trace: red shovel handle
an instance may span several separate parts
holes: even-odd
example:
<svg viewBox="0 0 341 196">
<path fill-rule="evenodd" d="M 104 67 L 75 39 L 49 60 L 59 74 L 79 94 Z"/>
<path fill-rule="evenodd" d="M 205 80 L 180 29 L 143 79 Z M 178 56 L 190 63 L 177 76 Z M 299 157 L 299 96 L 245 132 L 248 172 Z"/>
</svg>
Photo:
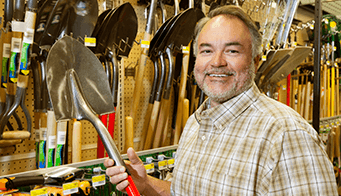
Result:
<svg viewBox="0 0 341 196">
<path fill-rule="evenodd" d="M 127 179 L 129 183 L 128 187 L 125 189 L 129 196 L 140 196 L 140 195 L 136 187 L 134 182 L 133 181 L 131 176 L 129 175 Z"/>
</svg>

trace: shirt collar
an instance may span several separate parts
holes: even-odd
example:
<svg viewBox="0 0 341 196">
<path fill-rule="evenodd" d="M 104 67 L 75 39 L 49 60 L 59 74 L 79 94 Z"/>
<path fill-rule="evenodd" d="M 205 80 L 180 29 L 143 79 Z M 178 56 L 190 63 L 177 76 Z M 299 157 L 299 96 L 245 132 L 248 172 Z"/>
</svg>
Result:
<svg viewBox="0 0 341 196">
<path fill-rule="evenodd" d="M 244 112 L 251 104 L 257 100 L 261 93 L 255 83 L 253 82 L 249 90 L 245 91 L 238 95 L 219 105 L 212 108 L 207 108 L 209 104 L 209 98 L 205 100 L 205 101 L 198 109 L 195 113 L 196 120 L 200 124 L 202 120 L 209 118 L 211 119 L 218 132 L 222 131 L 225 127 L 227 125 Z"/>
</svg>

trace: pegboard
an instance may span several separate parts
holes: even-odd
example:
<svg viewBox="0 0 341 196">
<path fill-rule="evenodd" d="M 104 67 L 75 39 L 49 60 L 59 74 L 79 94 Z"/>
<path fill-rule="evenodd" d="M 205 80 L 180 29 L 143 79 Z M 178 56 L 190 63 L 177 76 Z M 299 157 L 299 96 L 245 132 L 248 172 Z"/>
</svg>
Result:
<svg viewBox="0 0 341 196">
<path fill-rule="evenodd" d="M 129 114 L 131 109 L 134 87 L 134 77 L 124 75 L 126 67 L 134 67 L 138 64 L 142 49 L 138 43 L 144 38 L 143 37 L 146 28 L 145 5 L 138 5 L 136 1 L 132 0 L 129 0 L 133 7 L 138 17 L 138 33 L 134 44 L 129 55 L 129 58 L 124 58 L 120 63 L 120 75 L 119 79 L 120 83 L 119 96 L 120 94 L 119 103 L 116 109 L 116 120 L 115 125 L 114 140 L 118 148 L 122 154 L 124 153 L 125 141 L 124 122 L 125 114 Z M 21 172 L 35 169 L 35 134 L 32 134 L 32 138 L 24 140 L 21 144 L 17 145 L 15 151 L 4 154 L 0 154 L 0 176 L 3 175 Z M 152 61 L 148 60 L 145 70 L 138 112 L 137 119 L 134 119 L 135 128 L 134 133 L 134 146 L 137 150 L 139 144 L 147 108 L 154 74 Z M 97 159 L 97 133 L 96 131 L 90 122 L 82 120 L 81 122 L 83 127 L 82 132 L 82 161 Z M 26 93 L 25 103 L 30 112 L 32 119 L 32 125 L 34 125 L 34 111 L 33 80 L 31 75 Z M 71 163 L 72 132 L 73 122 L 69 120 L 68 137 L 69 137 L 68 144 L 68 163 Z M 244 3 L 243 8 L 246 11 L 256 5 L 257 1 L 248 1 Z M 174 12 L 173 6 L 165 5 L 167 12 L 167 18 L 173 16 Z M 25 116 L 20 108 L 16 111 L 21 118 L 24 126 L 27 126 Z M 251 14 L 252 18 L 257 21 L 261 22 L 262 16 L 261 12 Z M 4 4 L 3 0 L 0 0 L 0 15 L 3 16 L 3 8 Z M 11 117 L 10 121 L 14 128 L 17 127 L 13 117 Z M 168 129 L 171 130 L 171 123 L 168 124 Z M 206 10 L 209 10 L 209 6 L 206 6 Z M 168 136 L 168 143 L 170 141 L 169 134 Z M 172 113 L 173 106 L 169 112 Z M 171 102 L 174 98 L 171 95 Z"/>
</svg>

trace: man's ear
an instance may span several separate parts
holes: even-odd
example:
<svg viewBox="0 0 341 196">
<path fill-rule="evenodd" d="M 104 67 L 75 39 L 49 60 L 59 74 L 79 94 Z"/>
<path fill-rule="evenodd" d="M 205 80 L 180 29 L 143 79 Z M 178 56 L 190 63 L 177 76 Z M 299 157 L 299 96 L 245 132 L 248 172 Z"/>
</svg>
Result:
<svg viewBox="0 0 341 196">
<path fill-rule="evenodd" d="M 259 64 L 261 57 L 261 55 L 258 55 L 253 59 L 255 68 L 256 71 L 254 72 L 257 72 Z"/>
</svg>

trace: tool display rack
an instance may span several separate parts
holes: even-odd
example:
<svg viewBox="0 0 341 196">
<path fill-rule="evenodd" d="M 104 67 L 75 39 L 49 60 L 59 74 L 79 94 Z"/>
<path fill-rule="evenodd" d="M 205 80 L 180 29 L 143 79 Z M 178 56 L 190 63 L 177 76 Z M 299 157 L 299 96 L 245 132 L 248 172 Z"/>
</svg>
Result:
<svg viewBox="0 0 341 196">
<path fill-rule="evenodd" d="M 124 154 L 125 141 L 124 117 L 131 111 L 132 99 L 134 88 L 134 76 L 127 75 L 124 73 L 128 70 L 132 70 L 138 63 L 141 53 L 141 47 L 139 43 L 143 37 L 146 25 L 145 11 L 146 5 L 141 5 L 135 0 L 129 0 L 123 2 L 130 2 L 132 5 L 138 17 L 138 33 L 134 44 L 128 58 L 124 58 L 121 62 L 119 78 L 120 83 L 119 90 L 120 98 L 116 113 L 116 118 L 114 140 L 120 152 Z M 0 154 L 0 176 L 24 172 L 36 169 L 35 156 L 35 136 L 33 132 L 31 138 L 25 140 L 20 144 L 16 145 L 16 151 Z M 144 120 L 145 113 L 147 109 L 149 96 L 151 89 L 153 77 L 153 66 L 152 62 L 148 60 L 145 70 L 143 82 L 143 88 L 138 110 L 137 119 L 134 119 L 135 128 L 134 133 L 134 147 L 137 148 L 139 143 Z M 93 126 L 88 121 L 81 121 L 83 127 L 82 134 L 82 160 L 86 164 L 92 161 L 104 162 L 102 158 L 97 160 L 97 133 Z M 34 120 L 34 112 L 33 79 L 31 75 L 26 93 L 26 98 L 25 103 L 31 114 L 32 120 Z M 73 122 L 70 121 L 68 135 L 69 139 L 68 144 L 68 163 L 71 163 L 71 143 Z M 255 6 L 259 5 L 259 2 L 251 0 L 246 0 L 242 7 L 245 11 L 252 10 Z M 262 22 L 262 12 L 254 12 L 250 15 L 255 21 Z M 174 7 L 166 4 L 167 18 L 171 17 L 174 13 Z M 25 117 L 20 108 L 16 111 L 21 118 L 22 118 L 23 126 L 27 126 Z M 0 0 L 0 16 L 3 16 L 4 0 Z M 15 120 L 11 117 L 10 121 L 15 129 L 16 127 Z M 209 6 L 206 6 L 206 10 L 209 11 Z M 171 130 L 170 124 L 168 129 Z M 139 72 L 135 69 L 135 73 Z"/>
<path fill-rule="evenodd" d="M 105 169 L 103 163 L 106 158 L 97 159 L 86 161 L 65 165 L 55 167 L 36 170 L 17 173 L 14 174 L 1 176 L 1 178 L 10 177 L 22 177 L 37 176 L 47 174 L 54 171 L 62 168 L 66 166 L 69 167 L 83 169 L 87 169 L 91 170 L 99 167 Z M 155 149 L 147 150 L 137 152 L 137 156 L 138 155 L 142 161 L 145 161 L 147 157 L 151 157 L 157 160 L 157 156 L 161 154 L 166 156 L 170 158 L 175 151 L 176 153 L 177 145 L 163 147 Z M 115 186 L 110 183 L 111 182 L 106 181 L 106 184 L 101 187 L 93 188 L 89 195 L 97 195 L 106 196 L 117 195 L 115 196 L 122 195 L 128 195 L 116 190 Z M 24 192 L 30 192 L 33 186 L 27 186 L 23 187 L 18 187 L 19 191 Z M 124 159 L 128 159 L 127 155 L 123 153 L 122 158 Z M 92 180 L 88 177 L 81 180 Z M 100 193 L 99 189 L 102 189 Z"/>
</svg>

